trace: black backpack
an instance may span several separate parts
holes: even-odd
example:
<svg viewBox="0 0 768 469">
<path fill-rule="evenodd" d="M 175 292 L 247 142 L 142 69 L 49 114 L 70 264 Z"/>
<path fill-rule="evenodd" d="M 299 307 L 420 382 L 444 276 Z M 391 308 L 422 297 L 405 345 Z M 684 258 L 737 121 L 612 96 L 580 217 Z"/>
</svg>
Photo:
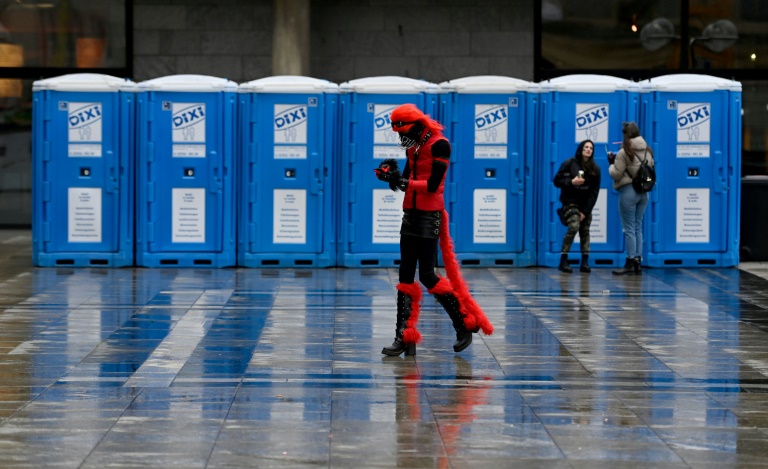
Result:
<svg viewBox="0 0 768 469">
<path fill-rule="evenodd" d="M 647 164 L 647 148 L 646 148 L 642 162 L 636 175 L 632 180 L 632 185 L 635 191 L 640 194 L 650 192 L 653 188 L 656 182 L 656 175 L 655 168 Z"/>
</svg>

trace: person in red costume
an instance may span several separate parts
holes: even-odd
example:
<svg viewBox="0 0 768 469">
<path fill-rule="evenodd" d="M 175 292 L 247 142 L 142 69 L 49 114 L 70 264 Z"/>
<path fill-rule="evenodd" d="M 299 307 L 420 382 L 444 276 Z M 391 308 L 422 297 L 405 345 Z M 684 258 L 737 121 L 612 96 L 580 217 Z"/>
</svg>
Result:
<svg viewBox="0 0 768 469">
<path fill-rule="evenodd" d="M 378 179 L 387 182 L 393 191 L 405 191 L 400 243 L 401 262 L 399 268 L 396 333 L 393 345 L 382 348 L 382 353 L 390 356 L 415 355 L 415 346 L 422 338 L 417 329 L 422 290 L 415 280 L 417 265 L 420 281 L 448 313 L 456 333 L 456 342 L 452 345 L 455 353 L 465 349 L 472 343 L 472 334 L 481 331 L 490 336 L 494 327 L 472 297 L 462 276 L 448 228 L 449 221 L 444 202 L 444 184 L 451 154 L 451 145 L 442 133 L 443 125 L 429 117 L 412 104 L 404 104 L 394 109 L 390 117 L 392 128 L 399 136 L 400 146 L 405 149 L 407 158 L 403 172 L 399 171 L 397 160 L 385 160 L 374 170 Z M 435 272 L 438 242 L 442 251 L 447 278 L 438 276 Z"/>
</svg>

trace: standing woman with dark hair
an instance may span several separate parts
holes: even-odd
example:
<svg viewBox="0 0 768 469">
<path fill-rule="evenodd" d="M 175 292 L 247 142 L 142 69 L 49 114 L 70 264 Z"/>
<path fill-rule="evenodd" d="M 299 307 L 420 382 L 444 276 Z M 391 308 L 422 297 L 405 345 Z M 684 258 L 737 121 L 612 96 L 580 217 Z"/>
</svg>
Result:
<svg viewBox="0 0 768 469">
<path fill-rule="evenodd" d="M 627 252 L 624 268 L 613 271 L 613 275 L 640 274 L 643 248 L 643 232 L 642 223 L 648 200 L 648 193 L 637 193 L 632 185 L 632 180 L 637 174 L 644 159 L 648 165 L 655 166 L 652 149 L 648 146 L 635 122 L 624 122 L 622 126 L 623 138 L 622 146 L 617 155 L 609 152 L 609 173 L 614 181 L 613 186 L 619 193 L 619 212 L 625 237 L 625 241 Z"/>
<path fill-rule="evenodd" d="M 393 131 L 398 134 L 400 145 L 406 152 L 407 161 L 401 174 L 396 160 L 386 160 L 375 170 L 377 178 L 388 183 L 392 191 L 405 191 L 400 242 L 401 259 L 398 284 L 396 333 L 393 345 L 382 348 L 382 353 L 389 356 L 415 355 L 415 346 L 420 340 L 421 336 L 417 329 L 422 289 L 415 281 L 417 266 L 420 281 L 446 311 L 451 320 L 456 333 L 456 341 L 453 345 L 454 352 L 461 352 L 472 343 L 472 334 L 481 330 L 486 334 L 492 334 L 493 326 L 472 297 L 460 271 L 448 230 L 449 222 L 443 195 L 445 178 L 451 154 L 451 145 L 442 133 L 443 125 L 426 115 L 413 104 L 404 104 L 394 109 L 390 117 Z M 438 242 L 443 255 L 446 277 L 438 276 L 435 272 Z"/>
<path fill-rule="evenodd" d="M 578 231 L 580 238 L 581 260 L 580 271 L 587 273 L 591 272 L 588 262 L 590 251 L 590 229 L 592 218 L 592 211 L 599 195 L 601 176 L 600 169 L 594 161 L 594 143 L 590 140 L 584 140 L 578 146 L 574 157 L 567 159 L 561 166 L 554 178 L 554 185 L 561 189 L 560 200 L 568 228 L 562 244 L 559 270 L 568 273 L 573 271 L 568 264 L 567 257 Z"/>
</svg>

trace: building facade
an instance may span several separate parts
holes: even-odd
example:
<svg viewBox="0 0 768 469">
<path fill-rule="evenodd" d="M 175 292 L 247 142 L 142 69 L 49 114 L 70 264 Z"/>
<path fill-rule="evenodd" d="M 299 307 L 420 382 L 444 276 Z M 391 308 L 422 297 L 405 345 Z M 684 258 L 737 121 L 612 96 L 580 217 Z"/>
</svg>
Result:
<svg viewBox="0 0 768 469">
<path fill-rule="evenodd" d="M 389 75 L 417 78 L 436 83 L 467 76 L 502 75 L 536 82 L 567 74 L 596 73 L 638 80 L 671 73 L 705 73 L 740 80 L 744 89 L 743 134 L 743 174 L 768 175 L 768 3 L 758 0 L 456 0 L 364 1 L 342 0 L 51 0 L 1 0 L 0 9 L 0 226 L 27 226 L 31 224 L 31 117 L 32 81 L 71 73 L 100 73 L 141 81 L 174 74 L 200 74 L 227 78 L 239 83 L 274 75 L 301 74 L 338 83 L 358 78 Z"/>
</svg>

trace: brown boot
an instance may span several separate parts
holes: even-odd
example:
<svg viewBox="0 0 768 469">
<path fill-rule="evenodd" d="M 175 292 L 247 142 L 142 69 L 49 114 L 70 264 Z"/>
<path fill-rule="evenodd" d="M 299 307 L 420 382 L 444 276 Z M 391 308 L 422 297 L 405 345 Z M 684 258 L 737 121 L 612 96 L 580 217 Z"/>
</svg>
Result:
<svg viewBox="0 0 768 469">
<path fill-rule="evenodd" d="M 623 269 L 611 271 L 613 275 L 626 275 L 635 273 L 634 266 L 634 259 L 627 257 Z"/>
</svg>

